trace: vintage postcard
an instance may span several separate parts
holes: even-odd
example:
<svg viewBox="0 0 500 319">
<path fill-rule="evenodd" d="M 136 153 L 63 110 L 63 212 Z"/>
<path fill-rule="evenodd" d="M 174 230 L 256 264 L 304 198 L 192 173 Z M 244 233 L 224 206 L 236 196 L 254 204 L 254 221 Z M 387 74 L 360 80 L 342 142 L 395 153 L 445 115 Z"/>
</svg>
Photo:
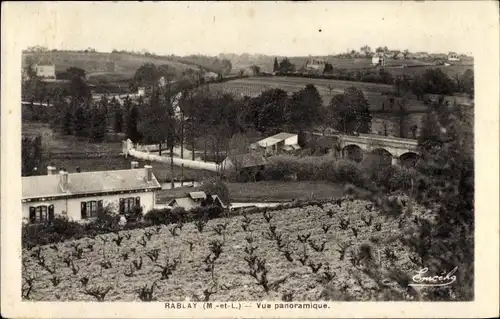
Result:
<svg viewBox="0 0 500 319">
<path fill-rule="evenodd" d="M 499 315 L 499 186 L 499 9 L 496 1 L 166 2 L 7 2 L 2 2 L 1 183 L 1 261 L 2 316 L 10 318 L 153 318 L 176 317 L 225 318 L 248 317 L 324 318 L 337 317 L 494 317 Z"/>
</svg>

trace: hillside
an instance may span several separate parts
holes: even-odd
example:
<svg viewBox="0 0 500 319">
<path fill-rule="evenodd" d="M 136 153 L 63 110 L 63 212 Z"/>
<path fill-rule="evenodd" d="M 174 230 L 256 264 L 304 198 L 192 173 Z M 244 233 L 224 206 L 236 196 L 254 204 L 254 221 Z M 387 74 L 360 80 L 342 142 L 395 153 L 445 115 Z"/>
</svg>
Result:
<svg viewBox="0 0 500 319">
<path fill-rule="evenodd" d="M 23 53 L 22 64 L 23 69 L 30 63 L 51 64 L 56 64 L 56 72 L 60 72 L 64 71 L 69 67 L 78 67 L 85 70 L 89 78 L 96 77 L 107 77 L 111 81 L 121 80 L 131 78 L 139 67 L 146 63 L 152 63 L 158 65 L 166 64 L 173 68 L 179 73 L 189 69 L 199 70 L 197 66 L 180 62 L 173 58 L 157 56 L 134 55 L 127 53 L 110 53 L 90 52 L 86 53 L 82 52 L 66 52 L 56 51 L 58 52 L 30 53 Z"/>
<path fill-rule="evenodd" d="M 431 62 L 419 60 L 399 60 L 387 59 L 387 70 L 394 75 L 411 74 L 421 73 L 430 67 L 435 68 L 439 68 L 452 77 L 458 73 L 461 74 L 467 69 L 473 69 L 473 60 L 469 59 L 456 63 L 448 67 L 435 65 Z M 359 58 L 343 58 L 331 56 L 318 56 L 288 57 L 291 63 L 298 69 L 304 66 L 309 58 L 323 59 L 332 64 L 334 68 L 352 70 L 367 68 L 372 68 L 371 59 Z M 271 56 L 256 54 L 244 54 L 240 55 L 234 54 L 222 54 L 218 56 L 230 60 L 234 69 L 243 69 L 253 65 L 259 66 L 263 72 L 273 72 L 273 65 L 275 56 Z M 277 55 L 278 61 L 280 61 L 285 57 Z M 408 65 L 408 68 L 401 68 L 402 63 Z"/>
<path fill-rule="evenodd" d="M 296 77 L 276 76 L 272 77 L 254 77 L 239 79 L 221 83 L 210 84 L 210 88 L 216 91 L 233 94 L 238 97 L 249 96 L 255 97 L 265 90 L 279 88 L 291 93 L 302 89 L 309 83 L 314 84 L 318 90 L 325 104 L 329 103 L 333 95 L 342 93 L 347 88 L 353 86 L 360 88 L 364 93 L 373 110 L 381 110 L 384 102 L 388 108 L 389 98 L 382 93 L 392 92 L 393 88 L 391 85 L 346 81 L 323 79 L 317 79 Z M 408 100 L 410 110 L 423 110 L 427 107 L 417 100 Z"/>
</svg>

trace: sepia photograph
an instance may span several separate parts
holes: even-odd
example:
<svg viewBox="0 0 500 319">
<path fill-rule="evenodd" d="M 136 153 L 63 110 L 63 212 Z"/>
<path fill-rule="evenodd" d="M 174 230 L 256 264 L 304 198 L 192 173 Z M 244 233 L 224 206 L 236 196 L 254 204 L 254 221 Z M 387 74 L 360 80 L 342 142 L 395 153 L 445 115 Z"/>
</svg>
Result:
<svg viewBox="0 0 500 319">
<path fill-rule="evenodd" d="M 279 316 L 282 309 L 288 315 L 326 316 L 336 308 L 334 302 L 411 302 L 417 311 L 421 302 L 479 302 L 478 295 L 498 297 L 498 292 L 478 291 L 478 258 L 488 258 L 492 290 L 498 290 L 498 250 L 491 258 L 478 254 L 479 246 L 498 248 L 498 132 L 498 95 L 485 105 L 478 105 L 498 90 L 498 48 L 490 49 L 499 41 L 489 37 L 478 13 L 497 10 L 490 20 L 498 29 L 498 3 L 485 1 L 476 8 L 468 1 L 406 2 L 379 1 L 357 2 L 117 2 L 50 2 L 6 3 L 6 15 L 22 12 L 21 18 L 2 19 L 2 43 L 12 44 L 12 53 L 2 55 L 2 235 L 2 291 L 6 277 L 18 293 L 13 314 L 26 305 L 91 302 L 93 308 L 103 304 L 130 303 L 143 309 L 174 317 L 176 311 L 193 311 L 192 317 L 226 316 Z M 494 53 L 493 81 L 479 87 L 478 54 Z M 490 167 L 481 183 L 486 203 L 477 209 L 478 166 Z M 478 214 L 493 223 L 479 236 Z M 383 310 L 376 312 L 387 317 L 399 315 Z M 6 81 L 4 71 L 18 72 Z M 13 258 L 14 264 L 6 266 L 7 253 Z M 3 207 L 7 200 L 16 213 Z M 488 303 L 491 317 L 496 304 Z M 143 302 L 160 305 L 147 309 Z M 5 271 L 16 268 L 13 278 Z"/>
</svg>

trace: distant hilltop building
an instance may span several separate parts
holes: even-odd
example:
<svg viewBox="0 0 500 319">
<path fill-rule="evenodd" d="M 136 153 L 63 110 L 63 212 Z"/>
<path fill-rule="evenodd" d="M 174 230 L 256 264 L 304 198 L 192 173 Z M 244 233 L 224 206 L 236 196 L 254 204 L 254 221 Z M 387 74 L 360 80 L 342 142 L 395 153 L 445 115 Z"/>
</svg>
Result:
<svg viewBox="0 0 500 319">
<path fill-rule="evenodd" d="M 42 78 L 51 79 L 55 79 L 56 77 L 56 70 L 55 65 L 35 65 L 34 68 L 37 77 Z"/>
<path fill-rule="evenodd" d="M 310 58 L 306 63 L 305 68 L 309 70 L 315 70 L 320 71 L 324 70 L 327 61 L 320 59 Z"/>
<path fill-rule="evenodd" d="M 459 55 L 453 52 L 450 52 L 448 55 L 448 61 L 460 61 L 460 59 Z"/>
<path fill-rule="evenodd" d="M 380 66 L 384 67 L 386 64 L 386 57 L 382 54 L 377 54 L 372 57 L 372 65 L 375 66 Z"/>
</svg>

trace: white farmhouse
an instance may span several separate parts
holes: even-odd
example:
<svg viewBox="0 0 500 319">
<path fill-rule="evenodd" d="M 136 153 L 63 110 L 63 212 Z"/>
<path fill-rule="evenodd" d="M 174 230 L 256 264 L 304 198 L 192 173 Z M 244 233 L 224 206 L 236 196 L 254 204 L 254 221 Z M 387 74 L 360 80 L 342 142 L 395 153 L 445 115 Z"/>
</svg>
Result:
<svg viewBox="0 0 500 319">
<path fill-rule="evenodd" d="M 42 78 L 55 79 L 56 77 L 56 72 L 55 65 L 37 65 L 34 67 L 36 72 L 37 77 Z"/>
<path fill-rule="evenodd" d="M 284 152 L 292 152 L 301 148 L 298 144 L 298 135 L 289 133 L 282 132 L 269 137 L 268 137 L 250 145 L 251 150 L 258 150 L 262 151 L 266 155 L 275 155 Z"/>
<path fill-rule="evenodd" d="M 386 57 L 382 54 L 377 54 L 372 57 L 372 65 L 375 66 L 385 66 L 386 64 Z"/>
<path fill-rule="evenodd" d="M 451 61 L 456 62 L 460 61 L 460 59 L 459 55 L 453 52 L 450 52 L 448 55 L 448 61 Z"/>
<path fill-rule="evenodd" d="M 323 71 L 327 62 L 323 59 L 310 58 L 306 63 L 305 65 L 305 69 L 308 70 L 320 71 L 321 72 Z"/>
<path fill-rule="evenodd" d="M 76 173 L 69 173 L 65 171 L 56 172 L 56 168 L 48 166 L 48 175 L 22 177 L 22 202 L 23 218 L 29 220 L 30 223 L 38 223 L 50 220 L 59 215 L 65 215 L 71 220 L 83 220 L 96 217 L 98 209 L 111 205 L 117 208 L 120 214 L 124 214 L 137 205 L 142 206 L 144 213 L 154 208 L 156 191 L 162 188 L 152 171 L 152 167 L 147 165 L 139 169 L 137 162 L 133 162 L 131 169 L 125 170 L 100 171 Z"/>
</svg>

